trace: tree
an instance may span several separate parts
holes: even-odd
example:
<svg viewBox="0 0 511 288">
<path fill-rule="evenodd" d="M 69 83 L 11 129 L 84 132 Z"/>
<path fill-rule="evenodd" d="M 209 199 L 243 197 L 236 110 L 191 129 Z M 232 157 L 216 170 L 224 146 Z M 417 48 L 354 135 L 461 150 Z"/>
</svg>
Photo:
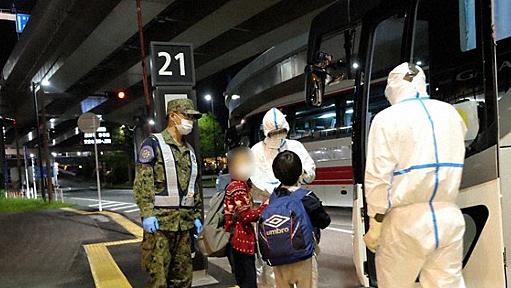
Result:
<svg viewBox="0 0 511 288">
<path fill-rule="evenodd" d="M 213 114 L 207 113 L 200 118 L 198 122 L 200 134 L 200 146 L 201 152 L 203 157 L 214 157 L 219 156 L 223 153 L 224 147 L 223 148 L 224 138 L 224 132 L 221 126 L 218 121 Z"/>
<path fill-rule="evenodd" d="M 113 126 L 110 130 L 111 132 L 112 143 L 116 150 L 111 152 L 107 157 L 104 157 L 111 169 L 110 181 L 114 184 L 118 184 L 127 182 L 131 183 L 133 179 L 134 169 L 133 141 L 133 132 L 128 129 L 125 125 L 118 127 Z"/>
</svg>

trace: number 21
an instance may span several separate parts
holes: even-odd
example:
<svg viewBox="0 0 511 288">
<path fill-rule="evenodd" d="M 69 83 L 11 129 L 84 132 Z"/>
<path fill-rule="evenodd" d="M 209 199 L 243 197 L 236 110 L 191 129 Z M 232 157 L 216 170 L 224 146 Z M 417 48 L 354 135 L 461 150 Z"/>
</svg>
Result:
<svg viewBox="0 0 511 288">
<path fill-rule="evenodd" d="M 159 69 L 158 74 L 160 75 L 171 76 L 173 75 L 172 71 L 166 69 L 170 68 L 169 67 L 171 63 L 172 59 L 171 55 L 167 52 L 161 51 L 163 52 L 158 52 L 158 57 L 163 57 L 165 58 L 165 62 L 163 66 Z M 177 54 L 174 58 L 174 59 L 179 61 L 179 71 L 181 76 L 185 76 L 185 65 L 184 52 L 183 54 L 182 52 Z"/>
</svg>

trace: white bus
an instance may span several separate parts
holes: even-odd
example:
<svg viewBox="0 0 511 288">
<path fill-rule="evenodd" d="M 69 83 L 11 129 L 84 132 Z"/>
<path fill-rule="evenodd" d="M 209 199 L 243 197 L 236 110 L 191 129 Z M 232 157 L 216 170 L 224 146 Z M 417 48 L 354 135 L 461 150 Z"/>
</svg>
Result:
<svg viewBox="0 0 511 288">
<path fill-rule="evenodd" d="M 331 78 L 343 74 L 354 79 L 353 98 L 352 160 L 355 197 L 353 210 L 354 230 L 354 259 L 360 281 L 365 286 L 377 286 L 373 254 L 366 250 L 361 237 L 368 227 L 365 211 L 364 188 L 364 179 L 366 139 L 370 123 L 374 116 L 389 105 L 384 96 L 385 76 L 397 65 L 406 61 L 416 63 L 424 68 L 428 79 L 428 90 L 432 98 L 452 103 L 459 111 L 468 127 L 464 173 L 458 203 L 465 217 L 466 225 L 463 273 L 468 287 L 511 287 L 511 277 L 507 262 L 507 252 L 511 245 L 511 0 L 445 0 L 371 1 L 356 1 L 340 1 L 317 16 L 313 22 L 309 35 L 306 76 L 306 97 L 309 104 L 316 107 L 327 107 L 331 105 L 326 95 Z M 325 62 L 325 53 L 321 53 L 322 43 L 332 35 L 355 35 L 361 30 L 359 40 L 345 36 L 341 47 L 357 46 L 353 55 L 325 51 L 333 56 L 331 63 Z M 341 59 L 346 65 L 337 65 Z"/>
<path fill-rule="evenodd" d="M 351 162 L 351 142 L 353 107 L 353 80 L 340 82 L 327 87 L 324 106 L 312 108 L 305 103 L 304 92 L 304 69 L 306 61 L 306 52 L 307 36 L 303 35 L 289 42 L 284 43 L 268 51 L 249 64 L 236 75 L 230 83 L 227 92 L 226 103 L 230 110 L 230 126 L 237 131 L 233 133 L 246 145 L 250 147 L 264 138 L 261 123 L 264 115 L 271 107 L 278 107 L 285 115 L 290 125 L 289 138 L 303 143 L 316 164 L 316 179 L 308 187 L 318 195 L 326 206 L 353 207 L 353 178 Z M 339 50 L 337 42 L 342 35 L 336 35 L 323 42 L 322 50 Z"/>
</svg>

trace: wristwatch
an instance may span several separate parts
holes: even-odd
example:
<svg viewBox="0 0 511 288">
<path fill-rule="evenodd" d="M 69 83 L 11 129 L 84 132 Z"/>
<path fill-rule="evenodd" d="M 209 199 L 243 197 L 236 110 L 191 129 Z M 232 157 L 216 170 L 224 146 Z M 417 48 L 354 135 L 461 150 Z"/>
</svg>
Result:
<svg viewBox="0 0 511 288">
<path fill-rule="evenodd" d="M 385 218 L 385 214 L 376 214 L 374 217 L 375 220 L 380 223 L 383 222 L 384 218 Z"/>
</svg>

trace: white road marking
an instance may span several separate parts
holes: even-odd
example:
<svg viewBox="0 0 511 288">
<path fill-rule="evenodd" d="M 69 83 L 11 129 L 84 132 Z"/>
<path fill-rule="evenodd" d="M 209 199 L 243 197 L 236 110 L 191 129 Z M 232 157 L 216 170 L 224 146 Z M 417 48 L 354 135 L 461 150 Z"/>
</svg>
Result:
<svg viewBox="0 0 511 288">
<path fill-rule="evenodd" d="M 110 209 L 111 211 L 115 211 L 128 208 L 136 207 L 138 205 L 136 204 L 128 203 L 124 203 L 125 205 L 113 208 L 114 209 Z"/>
<path fill-rule="evenodd" d="M 123 212 L 127 213 L 130 213 L 139 211 L 139 208 L 132 209 L 129 208 L 133 208 L 137 206 L 138 205 L 134 203 L 106 200 L 102 200 L 102 207 L 103 209 L 107 209 L 112 211 L 116 211 L 125 209 L 129 209 L 131 210 L 126 210 Z M 88 205 L 88 207 L 98 207 L 99 205 L 99 200 L 97 199 L 88 198 L 72 197 L 67 198 L 69 199 L 85 201 L 91 201 L 96 202 L 96 203 Z"/>
<path fill-rule="evenodd" d="M 67 198 L 69 199 L 80 200 L 91 201 L 95 202 L 99 202 L 99 200 L 98 199 L 88 198 L 72 197 Z M 109 201 L 107 200 L 102 200 L 102 202 Z"/>
<path fill-rule="evenodd" d="M 326 230 L 328 230 L 344 233 L 348 234 L 352 234 L 353 232 L 352 230 L 344 229 L 337 228 L 331 227 L 327 227 Z"/>
<path fill-rule="evenodd" d="M 133 203 L 120 202 L 118 202 L 116 203 L 104 205 L 101 207 L 105 209 L 114 207 L 128 205 Z"/>
<path fill-rule="evenodd" d="M 139 208 L 137 208 L 135 209 L 123 211 L 126 213 L 130 213 L 139 211 Z"/>
<path fill-rule="evenodd" d="M 102 206 L 113 204 L 119 203 L 120 202 L 106 201 L 102 201 Z M 91 204 L 87 206 L 89 207 L 95 207 L 99 206 L 99 200 L 98 203 L 94 204 Z"/>
</svg>

